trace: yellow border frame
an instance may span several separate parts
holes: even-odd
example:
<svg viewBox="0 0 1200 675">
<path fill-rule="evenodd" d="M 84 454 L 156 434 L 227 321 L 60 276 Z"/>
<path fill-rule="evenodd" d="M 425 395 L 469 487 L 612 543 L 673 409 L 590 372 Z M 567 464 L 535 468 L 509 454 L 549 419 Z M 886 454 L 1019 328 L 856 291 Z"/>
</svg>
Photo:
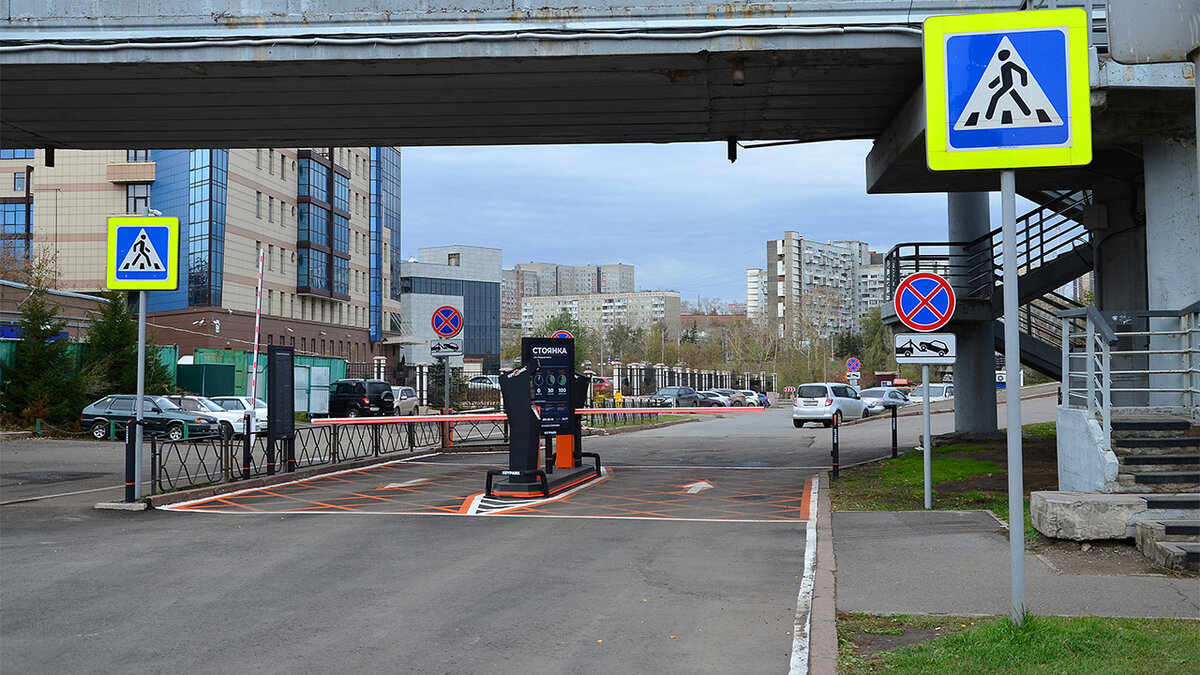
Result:
<svg viewBox="0 0 1200 675">
<path fill-rule="evenodd" d="M 927 162 L 930 169 L 937 171 L 991 169 L 1085 165 L 1092 161 L 1092 149 L 1087 24 L 1086 13 L 1080 8 L 929 17 L 924 24 L 923 48 L 926 115 Z M 947 151 L 947 129 L 944 39 L 948 35 L 967 33 L 993 33 L 1037 28 L 1063 28 L 1067 31 L 1070 145 L 1057 147 L 966 150 Z"/>
<path fill-rule="evenodd" d="M 106 284 L 109 289 L 116 290 L 176 290 L 178 286 L 179 246 L 179 223 L 177 218 L 171 217 L 127 216 L 114 216 L 108 218 L 108 229 L 106 263 Z M 120 263 L 116 259 L 117 252 L 116 235 L 118 230 L 127 227 L 164 227 L 168 227 L 168 251 L 163 255 L 167 268 L 167 278 L 163 280 L 116 280 L 116 270 Z"/>
</svg>

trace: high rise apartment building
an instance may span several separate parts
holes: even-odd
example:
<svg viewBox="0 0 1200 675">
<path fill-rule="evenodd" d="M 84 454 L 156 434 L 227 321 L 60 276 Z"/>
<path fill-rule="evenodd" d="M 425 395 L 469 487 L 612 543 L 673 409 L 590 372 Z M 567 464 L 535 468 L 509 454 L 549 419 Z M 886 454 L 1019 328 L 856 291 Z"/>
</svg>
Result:
<svg viewBox="0 0 1200 675">
<path fill-rule="evenodd" d="M 4 251 L 22 256 L 26 250 L 51 262 L 56 288 L 91 293 L 106 287 L 105 246 L 108 216 L 145 214 L 149 208 L 180 221 L 178 290 L 147 292 L 148 321 L 160 344 L 178 344 L 183 355 L 195 348 L 253 349 L 259 257 L 263 260 L 260 343 L 293 345 L 299 353 L 342 357 L 352 362 L 397 361 L 398 345 L 387 344 L 387 335 L 399 335 L 400 151 L 393 147 L 169 150 L 57 151 L 55 167 L 45 167 L 41 151 L 5 150 L 0 155 L 0 200 L 4 213 Z"/>
<path fill-rule="evenodd" d="M 659 322 L 665 323 L 669 336 L 680 336 L 680 318 L 681 300 L 678 291 L 642 291 L 622 293 L 602 293 L 527 297 L 522 300 L 522 326 L 524 335 L 531 335 L 537 326 L 543 325 L 564 311 L 589 328 L 601 332 L 616 324 L 624 324 L 634 327 L 649 327 Z"/>
<path fill-rule="evenodd" d="M 766 320 L 776 324 L 780 336 L 800 342 L 815 339 L 824 339 L 837 333 L 859 331 L 862 315 L 882 301 L 883 289 L 882 261 L 880 255 L 871 253 L 866 243 L 854 241 L 820 242 L 807 240 L 797 233 L 788 231 L 782 238 L 767 243 L 766 289 L 763 315 Z M 747 270 L 748 307 L 750 303 L 751 279 L 758 270 Z"/>
<path fill-rule="evenodd" d="M 753 322 L 757 322 L 765 317 L 767 297 L 767 276 L 764 269 L 759 268 L 746 269 L 746 297 L 745 312 L 747 319 Z"/>
<path fill-rule="evenodd" d="M 622 264 L 568 266 L 551 263 L 519 263 L 511 270 L 505 270 L 501 293 L 502 321 L 505 325 L 514 325 L 521 321 L 521 302 L 523 298 L 536 296 L 577 295 L 597 293 L 629 293 L 635 291 L 634 266 Z"/>
</svg>

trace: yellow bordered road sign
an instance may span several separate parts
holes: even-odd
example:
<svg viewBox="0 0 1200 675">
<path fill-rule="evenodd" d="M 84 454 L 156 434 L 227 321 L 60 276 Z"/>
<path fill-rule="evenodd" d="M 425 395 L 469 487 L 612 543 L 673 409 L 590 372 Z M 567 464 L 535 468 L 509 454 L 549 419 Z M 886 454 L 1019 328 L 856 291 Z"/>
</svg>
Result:
<svg viewBox="0 0 1200 675">
<path fill-rule="evenodd" d="M 107 287 L 114 290 L 173 290 L 178 287 L 179 229 L 178 219 L 170 217 L 128 216 L 117 216 L 108 218 L 107 269 Z"/>
<path fill-rule="evenodd" d="M 1006 169 L 1090 164 L 1092 152 L 1086 13 L 1080 8 L 1069 9 L 930 17 L 924 23 L 924 72 L 926 96 L 927 161 L 931 170 Z"/>
</svg>

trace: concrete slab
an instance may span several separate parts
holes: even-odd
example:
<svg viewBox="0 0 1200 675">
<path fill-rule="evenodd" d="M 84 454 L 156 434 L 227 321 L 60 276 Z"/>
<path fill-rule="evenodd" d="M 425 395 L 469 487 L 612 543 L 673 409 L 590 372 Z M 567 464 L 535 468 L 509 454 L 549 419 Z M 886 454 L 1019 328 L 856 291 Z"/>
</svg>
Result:
<svg viewBox="0 0 1200 675">
<path fill-rule="evenodd" d="M 1115 494 L 1069 491 L 1034 491 L 1030 497 L 1030 510 L 1032 522 L 1039 532 L 1051 538 L 1085 541 L 1104 539 L 1122 539 L 1128 536 L 1127 529 L 1133 517 L 1147 509 L 1146 501 L 1142 496 L 1133 494 Z"/>
</svg>

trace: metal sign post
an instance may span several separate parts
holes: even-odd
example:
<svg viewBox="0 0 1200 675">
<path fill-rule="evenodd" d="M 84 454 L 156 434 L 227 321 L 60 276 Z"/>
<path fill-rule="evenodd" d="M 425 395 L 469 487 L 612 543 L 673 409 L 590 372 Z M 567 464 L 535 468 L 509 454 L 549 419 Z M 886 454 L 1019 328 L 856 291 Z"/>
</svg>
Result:
<svg viewBox="0 0 1200 675">
<path fill-rule="evenodd" d="M 923 398 L 922 409 L 923 425 L 924 503 L 925 509 L 932 509 L 931 440 L 930 397 L 929 390 L 929 365 L 952 365 L 956 357 L 956 336 L 951 333 L 921 333 L 913 334 L 901 333 L 895 335 L 895 358 L 898 363 L 920 364 L 922 368 L 922 386 Z M 939 304 L 932 291 L 925 291 L 925 297 L 935 299 L 934 304 L 926 310 L 913 310 L 909 313 L 900 313 L 901 320 L 912 329 L 921 330 L 923 326 L 932 324 L 945 325 L 952 315 L 955 299 L 951 288 L 946 290 L 938 290 L 937 294 L 948 293 L 940 298 L 943 304 Z M 893 407 L 893 456 L 895 456 L 895 411 Z M 919 318 L 924 313 L 931 315 L 928 319 Z"/>
<path fill-rule="evenodd" d="M 442 338 L 453 338 L 461 332 L 464 322 L 461 312 L 457 308 L 450 306 L 443 306 L 435 310 L 431 318 L 431 325 L 435 333 Z M 445 356 L 444 367 L 443 414 L 448 416 L 450 412 L 450 361 L 449 356 Z M 443 424 L 443 448 L 452 445 L 452 426 L 448 419 Z M 431 343 L 431 353 L 434 347 Z M 452 350 L 447 349 L 444 353 Z"/>
<path fill-rule="evenodd" d="M 132 490 L 127 490 L 127 501 L 135 501 L 141 498 L 143 451 L 146 321 L 146 290 L 174 290 L 178 287 L 179 233 L 178 219 L 161 216 L 156 210 L 152 218 L 147 208 L 147 215 L 110 217 L 108 221 L 108 233 L 106 253 L 106 285 L 113 290 L 138 290 L 138 329 L 136 401 L 133 453 L 127 453 L 127 475 L 132 475 Z"/>
<path fill-rule="evenodd" d="M 924 24 L 923 52 L 925 68 L 927 163 L 932 170 L 1000 169 L 1002 214 L 1003 308 L 1007 381 L 1019 383 L 1019 305 L 1015 205 L 1015 168 L 1085 165 L 1092 160 L 1088 39 L 1089 15 L 1079 8 L 1053 10 L 929 17 Z M 1010 522 L 1011 620 L 1023 626 L 1025 609 L 1024 518 L 1019 389 L 1006 393 Z M 1137 12 L 1151 15 L 1139 4 Z"/>
</svg>

